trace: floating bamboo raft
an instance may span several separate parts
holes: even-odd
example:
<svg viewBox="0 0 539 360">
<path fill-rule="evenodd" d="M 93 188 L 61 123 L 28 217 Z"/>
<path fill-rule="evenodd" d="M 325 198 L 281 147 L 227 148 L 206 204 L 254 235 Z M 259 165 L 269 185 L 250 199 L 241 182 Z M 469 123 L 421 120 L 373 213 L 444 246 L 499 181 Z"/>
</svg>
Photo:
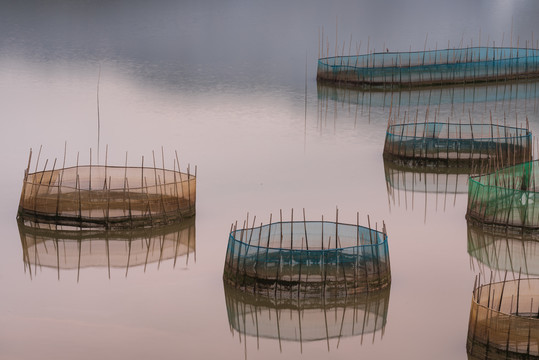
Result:
<svg viewBox="0 0 539 360">
<path fill-rule="evenodd" d="M 389 52 L 358 55 L 325 57 L 318 60 L 317 81 L 323 82 L 347 84 L 367 89 L 375 88 L 384 90 L 393 89 L 458 84 L 474 84 L 488 82 L 496 82 L 527 79 L 539 77 L 539 50 L 535 49 L 503 47 L 469 47 L 469 48 L 435 50 L 410 52 Z"/>
<path fill-rule="evenodd" d="M 31 221 L 78 227 L 127 228 L 161 225 L 175 223 L 195 215 L 196 193 L 196 171 L 192 174 L 188 165 L 187 172 L 179 171 L 180 165 L 176 154 L 173 170 L 164 169 L 164 155 L 162 154 L 162 167 L 157 167 L 154 154 L 152 167 L 144 167 L 144 156 L 140 167 L 127 166 L 127 153 L 125 166 L 116 166 L 92 164 L 91 159 L 89 165 L 79 165 L 77 156 L 77 166 L 65 167 L 65 154 L 62 168 L 56 168 L 56 158 L 51 169 L 47 170 L 47 160 L 42 171 L 38 171 L 39 155 L 34 172 L 30 172 L 31 152 L 24 178 L 22 192 L 18 212 L 18 218 Z"/>
<path fill-rule="evenodd" d="M 539 359 L 539 278 L 533 278 L 523 279 L 519 278 L 515 280 L 484 284 L 485 285 L 476 284 L 474 288 L 471 306 L 467 340 L 467 351 L 472 358 L 489 359 Z"/>
<path fill-rule="evenodd" d="M 234 287 L 250 292 L 261 292 L 276 291 L 287 292 L 292 296 L 318 296 L 326 294 L 348 294 L 381 289 L 389 286 L 391 281 L 389 255 L 385 223 L 380 230 L 359 226 L 359 217 L 356 225 L 338 223 L 338 211 L 336 222 L 323 221 L 306 221 L 304 212 L 304 221 L 293 221 L 293 210 L 290 221 L 282 221 L 282 214 L 279 222 L 273 223 L 271 216 L 269 225 L 255 226 L 255 218 L 250 228 L 246 220 L 242 229 L 233 224 L 230 233 L 225 262 L 223 278 L 225 282 Z"/>
</svg>

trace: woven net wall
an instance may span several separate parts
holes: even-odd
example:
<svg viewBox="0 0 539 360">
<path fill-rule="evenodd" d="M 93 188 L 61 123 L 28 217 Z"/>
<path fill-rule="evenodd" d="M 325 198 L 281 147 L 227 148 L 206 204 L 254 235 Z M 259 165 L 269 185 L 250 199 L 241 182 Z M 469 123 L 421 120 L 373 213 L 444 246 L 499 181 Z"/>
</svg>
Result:
<svg viewBox="0 0 539 360">
<path fill-rule="evenodd" d="M 507 167 L 489 174 L 469 178 L 468 204 L 466 217 L 472 222 L 492 227 L 494 229 L 500 228 L 504 231 L 533 231 L 539 229 L 539 210 L 536 205 L 539 204 L 539 194 L 536 190 L 536 179 L 539 174 L 539 170 L 537 160 Z"/>
<path fill-rule="evenodd" d="M 473 356 L 488 359 L 539 359 L 539 278 L 497 282 L 480 286 L 474 290 L 472 299 L 467 340 L 467 352 Z"/>
<path fill-rule="evenodd" d="M 253 294 L 238 290 L 225 283 L 224 288 L 228 319 L 232 332 L 236 331 L 243 335 L 287 341 L 302 342 L 325 340 L 335 339 L 354 336 L 364 338 L 368 341 L 374 341 L 376 333 L 384 330 L 387 320 L 390 292 L 389 288 L 377 291 L 340 297 L 325 297 L 290 299 L 290 295 L 272 292 L 267 295 Z"/>
<path fill-rule="evenodd" d="M 196 176 L 178 171 L 145 167 L 81 166 L 35 172 L 27 174 L 24 179 L 18 214 L 20 218 L 32 221 L 84 227 L 103 227 L 108 228 L 148 226 L 173 223 L 195 214 L 196 192 Z"/>
<path fill-rule="evenodd" d="M 279 290 L 288 291 L 292 294 L 310 294 L 318 296 L 327 293 L 335 294 L 339 293 L 346 294 L 379 289 L 389 286 L 391 279 L 387 237 L 386 233 L 359 226 L 323 221 L 292 222 L 280 222 L 253 228 L 237 230 L 230 232 L 224 270 L 224 281 L 232 286 L 249 291 Z"/>
<path fill-rule="evenodd" d="M 477 261 L 477 266 L 480 273 L 486 278 L 490 275 L 491 270 L 498 271 L 498 274 L 507 271 L 518 274 L 539 276 L 539 241 L 531 239 L 529 236 L 518 233 L 504 232 L 493 232 L 486 228 L 485 229 L 480 226 L 476 226 L 469 222 L 468 225 L 468 252 L 471 257 Z"/>
<path fill-rule="evenodd" d="M 63 229 L 55 225 L 35 223 L 26 223 L 20 220 L 18 222 L 23 252 L 23 261 L 31 276 L 36 275 L 43 268 L 52 268 L 57 270 L 59 278 L 61 270 L 78 270 L 91 267 L 106 268 L 122 268 L 126 270 L 126 275 L 129 268 L 148 265 L 154 263 L 159 267 L 164 262 L 170 260 L 174 268 L 179 258 L 186 257 L 186 263 L 191 253 L 195 254 L 196 246 L 195 218 L 191 217 L 181 223 L 149 228 L 110 230 L 81 230 Z"/>
<path fill-rule="evenodd" d="M 436 50 L 432 51 L 377 53 L 354 56 L 341 56 L 322 58 L 318 60 L 317 80 L 338 83 L 345 83 L 367 88 L 378 88 L 385 89 L 410 87 L 484 82 L 534 78 L 539 76 L 539 50 L 533 49 L 515 48 L 473 47 L 471 48 Z"/>
<path fill-rule="evenodd" d="M 383 155 L 385 159 L 404 164 L 425 164 L 442 162 L 447 166 L 475 166 L 480 167 L 490 159 L 497 159 L 502 164 L 512 164 L 531 160 L 532 141 L 531 132 L 526 128 L 516 127 L 494 124 L 487 124 L 427 122 L 418 123 L 410 123 L 390 124 L 387 129 Z"/>
</svg>

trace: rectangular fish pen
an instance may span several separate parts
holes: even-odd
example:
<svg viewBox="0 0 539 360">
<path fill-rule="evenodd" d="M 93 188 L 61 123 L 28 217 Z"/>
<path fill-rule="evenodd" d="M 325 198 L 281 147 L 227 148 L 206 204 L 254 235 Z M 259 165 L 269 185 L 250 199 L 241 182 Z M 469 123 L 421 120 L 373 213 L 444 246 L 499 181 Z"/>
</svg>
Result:
<svg viewBox="0 0 539 360">
<path fill-rule="evenodd" d="M 467 47 L 469 48 L 434 50 L 410 52 L 389 52 L 358 55 L 326 57 L 318 59 L 317 81 L 322 82 L 347 84 L 366 89 L 379 89 L 383 90 L 427 86 L 492 82 L 527 79 L 539 77 L 539 50 L 526 48 L 498 47 Z"/>
</svg>

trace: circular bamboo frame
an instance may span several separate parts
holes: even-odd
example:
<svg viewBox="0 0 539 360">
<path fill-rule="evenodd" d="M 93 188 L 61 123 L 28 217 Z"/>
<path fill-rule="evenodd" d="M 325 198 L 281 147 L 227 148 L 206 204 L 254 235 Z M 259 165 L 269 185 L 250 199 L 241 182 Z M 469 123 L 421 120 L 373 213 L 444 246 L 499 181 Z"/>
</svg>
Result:
<svg viewBox="0 0 539 360">
<path fill-rule="evenodd" d="M 318 59 L 317 76 L 317 81 L 341 84 L 347 84 L 365 89 L 377 89 L 384 90 L 458 84 L 472 84 L 529 79 L 539 77 L 539 50 L 523 48 L 481 47 L 468 47 L 470 48 L 434 50 L 411 52 L 390 52 L 343 56 L 326 57 Z"/>
<path fill-rule="evenodd" d="M 462 167 L 466 169 L 486 167 L 490 161 L 496 160 L 501 164 L 517 164 L 524 161 L 529 161 L 532 157 L 532 135 L 528 128 L 509 126 L 497 124 L 481 124 L 426 121 L 420 122 L 389 124 L 387 129 L 383 154 L 384 159 L 405 166 L 443 166 L 449 169 Z"/>
<path fill-rule="evenodd" d="M 474 288 L 471 307 L 467 340 L 467 352 L 475 358 L 488 359 L 539 359 L 539 278 L 520 279 L 487 284 Z"/>
<path fill-rule="evenodd" d="M 224 281 L 234 287 L 254 292 L 263 291 L 288 291 L 291 296 L 299 296 L 333 294 L 350 294 L 380 289 L 388 287 L 391 281 L 389 254 L 387 238 L 384 225 L 382 232 L 361 226 L 324 221 L 291 221 L 272 223 L 251 228 L 233 229 L 230 233 L 223 275 Z"/>
<path fill-rule="evenodd" d="M 18 212 L 18 218 L 31 221 L 79 227 L 128 228 L 170 224 L 195 215 L 196 195 L 196 177 L 188 172 L 152 167 L 142 167 L 86 165 L 27 173 L 24 178 L 22 192 Z"/>
</svg>

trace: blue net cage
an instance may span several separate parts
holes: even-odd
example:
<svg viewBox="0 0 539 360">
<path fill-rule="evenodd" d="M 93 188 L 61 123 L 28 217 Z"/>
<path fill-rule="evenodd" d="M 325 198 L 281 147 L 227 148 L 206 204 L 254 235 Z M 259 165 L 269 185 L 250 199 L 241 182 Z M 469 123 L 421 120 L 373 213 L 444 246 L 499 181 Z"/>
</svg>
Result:
<svg viewBox="0 0 539 360">
<path fill-rule="evenodd" d="M 396 52 L 376 53 L 353 56 L 337 56 L 318 59 L 317 80 L 323 82 L 341 83 L 350 84 L 366 88 L 376 88 L 385 89 L 454 84 L 515 80 L 534 78 L 539 77 L 539 49 L 496 47 L 469 47 L 471 48 L 450 49 L 408 52 Z"/>
<path fill-rule="evenodd" d="M 236 229 L 230 232 L 224 268 L 224 281 L 234 287 L 250 291 L 288 291 L 293 296 L 303 294 L 348 294 L 385 288 L 391 282 L 388 243 L 384 224 L 382 232 L 361 226 L 324 221 L 273 222 L 272 224 L 252 228 Z"/>
<path fill-rule="evenodd" d="M 496 160 L 498 163 L 506 165 L 519 163 L 530 160 L 532 156 L 532 135 L 527 126 L 523 127 L 511 126 L 493 123 L 485 124 L 480 124 L 453 122 L 426 121 L 421 122 L 390 123 L 387 130 L 383 154 L 384 159 L 407 165 L 414 165 L 443 164 L 451 167 L 455 166 L 476 167 L 482 167 L 490 161 Z"/>
</svg>

